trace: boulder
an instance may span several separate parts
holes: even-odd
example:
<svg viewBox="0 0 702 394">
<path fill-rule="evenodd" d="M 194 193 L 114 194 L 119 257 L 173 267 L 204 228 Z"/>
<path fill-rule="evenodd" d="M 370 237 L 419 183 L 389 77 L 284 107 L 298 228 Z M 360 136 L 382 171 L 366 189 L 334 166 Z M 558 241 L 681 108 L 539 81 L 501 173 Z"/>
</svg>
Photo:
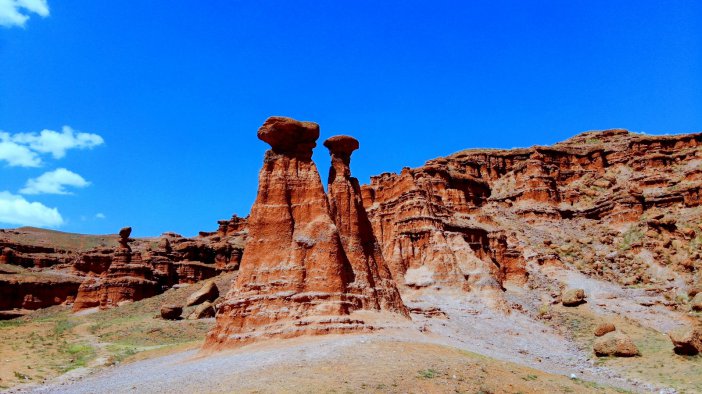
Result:
<svg viewBox="0 0 702 394">
<path fill-rule="evenodd" d="M 692 310 L 697 311 L 702 311 L 702 293 L 698 293 L 691 299 L 690 303 Z"/>
<path fill-rule="evenodd" d="M 217 285 L 213 281 L 209 281 L 199 290 L 192 294 L 187 300 L 185 306 L 189 306 L 198 305 L 208 301 L 211 302 L 215 301 L 219 297 L 220 293 Z"/>
<path fill-rule="evenodd" d="M 325 141 L 323 145 L 328 148 L 332 156 L 336 156 L 342 158 L 350 158 L 351 154 L 360 147 L 359 141 L 353 137 L 344 135 L 339 135 L 331 137 Z"/>
<path fill-rule="evenodd" d="M 601 337 L 597 338 L 593 344 L 593 348 L 596 355 L 601 357 L 604 356 L 629 357 L 637 356 L 640 354 L 638 349 L 630 337 L 622 333 L 615 332 L 611 332 Z"/>
<path fill-rule="evenodd" d="M 183 309 L 181 306 L 173 305 L 162 305 L 160 312 L 162 318 L 166 320 L 180 320 Z"/>
<path fill-rule="evenodd" d="M 702 331 L 698 328 L 687 327 L 679 329 L 673 331 L 668 334 L 674 346 L 674 353 L 682 355 L 695 355 L 702 351 Z"/>
<path fill-rule="evenodd" d="M 586 302 L 585 299 L 586 298 L 585 293 L 583 289 L 568 289 L 562 293 L 561 297 L 562 305 L 571 307 L 576 306 Z"/>
<path fill-rule="evenodd" d="M 614 332 L 616 329 L 615 325 L 611 323 L 600 323 L 595 329 L 594 334 L 595 336 L 600 337 L 605 335 L 611 332 Z"/>
<path fill-rule="evenodd" d="M 207 301 L 195 307 L 195 309 L 188 317 L 189 320 L 195 320 L 215 317 L 216 313 L 215 306 L 211 302 Z"/>
<path fill-rule="evenodd" d="M 316 145 L 316 141 L 319 137 L 319 125 L 312 122 L 301 122 L 290 118 L 274 116 L 267 119 L 264 124 L 260 127 L 257 134 L 259 139 L 269 144 L 274 152 L 294 156 L 309 160 L 312 155 L 312 150 Z"/>
</svg>

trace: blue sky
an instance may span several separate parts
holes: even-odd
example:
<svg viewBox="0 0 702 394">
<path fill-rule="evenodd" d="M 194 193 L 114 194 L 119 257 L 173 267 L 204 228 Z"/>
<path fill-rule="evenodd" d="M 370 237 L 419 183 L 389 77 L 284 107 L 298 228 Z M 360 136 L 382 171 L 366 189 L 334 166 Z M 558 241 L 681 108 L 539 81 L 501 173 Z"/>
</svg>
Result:
<svg viewBox="0 0 702 394">
<path fill-rule="evenodd" d="M 130 224 L 136 236 L 156 235 L 168 230 L 188 235 L 216 228 L 216 221 L 235 214 L 246 215 L 255 197 L 258 172 L 267 146 L 256 138 L 256 130 L 270 114 L 319 122 L 322 136 L 314 157 L 325 180 L 330 158 L 320 142 L 335 133 L 354 134 L 362 143 L 352 162 L 353 173 L 365 184 L 371 175 L 422 165 L 426 160 L 471 147 L 505 148 L 554 143 L 586 130 L 620 127 L 652 134 L 702 132 L 702 1 L 516 1 L 183 1 L 154 1 L 0 0 L 0 227 L 36 224 L 71 232 L 110 233 Z"/>
</svg>

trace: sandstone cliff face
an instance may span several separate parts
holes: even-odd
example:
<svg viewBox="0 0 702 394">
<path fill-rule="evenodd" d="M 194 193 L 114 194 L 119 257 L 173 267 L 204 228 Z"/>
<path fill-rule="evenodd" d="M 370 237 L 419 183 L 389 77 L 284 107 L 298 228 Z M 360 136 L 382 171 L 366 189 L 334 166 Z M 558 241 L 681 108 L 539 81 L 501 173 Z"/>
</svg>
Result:
<svg viewBox="0 0 702 394">
<path fill-rule="evenodd" d="M 498 287 L 513 282 L 520 283 L 528 280 L 528 263 L 549 264 L 576 263 L 584 272 L 631 284 L 652 280 L 646 272 L 662 264 L 675 271 L 682 268 L 669 266 L 669 260 L 699 261 L 699 249 L 688 241 L 699 236 L 695 215 L 699 218 L 702 134 L 665 137 L 653 137 L 630 133 L 624 130 L 608 130 L 583 134 L 551 147 L 505 150 L 469 150 L 427 162 L 425 166 L 415 169 L 405 169 L 399 174 L 384 174 L 373 178 L 370 185 L 363 187 L 364 203 L 393 275 L 408 286 L 446 285 L 467 288 Z M 667 218 L 687 228 L 687 235 L 649 220 L 658 216 Z M 664 251 L 676 238 L 685 246 L 671 256 Z M 619 264 L 614 273 L 602 268 Z M 647 222 L 657 229 L 651 232 Z"/>
<path fill-rule="evenodd" d="M 208 334 L 205 349 L 233 346 L 266 337 L 290 337 L 306 334 L 336 333 L 368 328 L 363 321 L 350 318 L 352 312 L 368 306 L 379 310 L 381 296 L 383 306 L 401 309 L 399 301 L 389 296 L 349 290 L 356 276 L 369 280 L 367 261 L 365 271 L 357 273 L 346 254 L 316 167 L 310 158 L 319 136 L 319 125 L 309 122 L 300 122 L 286 118 L 272 117 L 258 130 L 258 137 L 272 147 L 267 151 L 259 178 L 258 194 L 248 221 L 249 234 L 238 277 L 219 310 L 216 328 Z"/>
</svg>

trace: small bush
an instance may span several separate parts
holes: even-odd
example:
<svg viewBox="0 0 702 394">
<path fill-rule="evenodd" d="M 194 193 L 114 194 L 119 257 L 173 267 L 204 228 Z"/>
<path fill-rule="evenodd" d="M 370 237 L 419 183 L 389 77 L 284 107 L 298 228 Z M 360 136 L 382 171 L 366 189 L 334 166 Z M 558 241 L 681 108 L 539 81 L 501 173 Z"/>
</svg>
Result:
<svg viewBox="0 0 702 394">
<path fill-rule="evenodd" d="M 432 379 L 438 376 L 439 373 L 436 370 L 432 369 L 428 369 L 420 371 L 419 370 L 419 375 L 421 378 L 428 379 Z"/>
</svg>

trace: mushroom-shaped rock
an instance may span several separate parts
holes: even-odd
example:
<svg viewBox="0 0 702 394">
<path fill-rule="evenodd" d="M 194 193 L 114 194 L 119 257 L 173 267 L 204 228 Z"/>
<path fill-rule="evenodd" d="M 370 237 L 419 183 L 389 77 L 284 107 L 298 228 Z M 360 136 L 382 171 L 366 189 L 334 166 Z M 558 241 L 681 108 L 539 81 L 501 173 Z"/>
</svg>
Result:
<svg viewBox="0 0 702 394">
<path fill-rule="evenodd" d="M 353 137 L 345 135 L 340 135 L 331 137 L 325 141 L 323 145 L 329 149 L 331 155 L 338 155 L 342 157 L 350 157 L 352 153 L 360 147 L 358 140 Z"/>
<path fill-rule="evenodd" d="M 564 306 L 577 306 L 585 302 L 585 293 L 583 289 L 569 289 L 562 293 L 561 299 Z"/>
<path fill-rule="evenodd" d="M 219 296 L 219 290 L 217 286 L 213 281 L 209 281 L 199 290 L 194 293 L 188 298 L 186 302 L 186 306 L 191 306 L 201 304 L 208 301 L 211 302 L 215 301 Z"/>
<path fill-rule="evenodd" d="M 181 306 L 173 305 L 163 305 L 160 311 L 161 317 L 166 320 L 176 320 L 180 319 L 182 312 L 183 308 Z"/>
<path fill-rule="evenodd" d="M 675 330 L 669 333 L 669 336 L 674 346 L 674 351 L 676 354 L 687 355 L 695 355 L 702 351 L 702 334 L 701 330 L 697 328 L 687 327 Z"/>
<path fill-rule="evenodd" d="M 616 331 L 616 328 L 614 324 L 610 323 L 601 323 L 595 328 L 594 335 L 598 337 L 600 337 L 612 332 Z"/>
<path fill-rule="evenodd" d="M 120 238 L 125 239 L 130 237 L 132 230 L 132 228 L 130 227 L 125 227 L 121 229 L 120 228 L 119 234 Z"/>
<path fill-rule="evenodd" d="M 257 135 L 259 139 L 269 144 L 276 153 L 291 155 L 311 160 L 312 150 L 316 145 L 316 141 L 319 137 L 319 125 L 313 122 L 302 122 L 290 118 L 274 116 L 268 118 L 265 122 L 259 129 Z"/>
<path fill-rule="evenodd" d="M 132 231 L 132 227 L 125 227 L 119 230 L 119 237 L 120 237 L 118 241 L 121 249 L 126 249 L 131 251 L 131 249 L 129 245 L 130 240 L 131 242 L 130 236 Z"/>
<path fill-rule="evenodd" d="M 605 356 L 628 357 L 638 356 L 640 354 L 638 349 L 630 337 L 622 333 L 614 332 L 609 333 L 596 339 L 593 345 L 594 352 L 598 356 Z"/>
<path fill-rule="evenodd" d="M 344 135 L 340 135 L 329 138 L 324 142 L 324 146 L 328 148 L 332 161 L 329 176 L 329 184 L 333 183 L 337 179 L 343 182 L 348 182 L 351 176 L 350 169 L 351 153 L 359 148 L 359 142 L 355 138 Z"/>
</svg>

